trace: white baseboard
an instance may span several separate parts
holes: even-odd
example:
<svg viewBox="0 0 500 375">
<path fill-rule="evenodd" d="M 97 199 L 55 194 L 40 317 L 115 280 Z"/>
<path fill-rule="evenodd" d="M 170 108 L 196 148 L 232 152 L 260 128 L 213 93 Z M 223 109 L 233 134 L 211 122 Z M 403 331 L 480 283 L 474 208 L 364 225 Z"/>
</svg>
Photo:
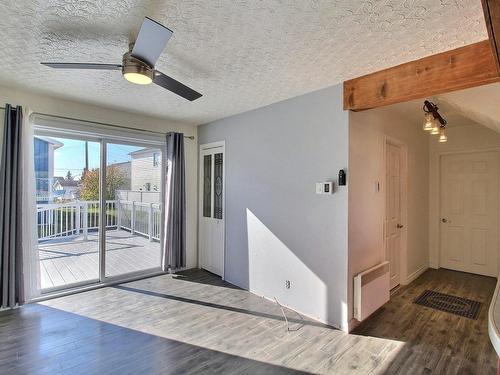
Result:
<svg viewBox="0 0 500 375">
<path fill-rule="evenodd" d="M 409 275 L 408 276 L 406 280 L 403 284 L 403 285 L 407 285 L 414 281 L 415 280 L 426 271 L 429 267 L 428 265 L 424 265 L 418 269 L 414 272 Z"/>
</svg>

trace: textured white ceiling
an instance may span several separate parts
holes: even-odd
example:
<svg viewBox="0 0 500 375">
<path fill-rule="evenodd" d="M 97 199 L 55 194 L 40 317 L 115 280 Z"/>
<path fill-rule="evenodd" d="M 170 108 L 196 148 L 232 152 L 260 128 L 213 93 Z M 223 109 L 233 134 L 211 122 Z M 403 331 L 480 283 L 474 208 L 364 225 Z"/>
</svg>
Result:
<svg viewBox="0 0 500 375">
<path fill-rule="evenodd" d="M 486 85 L 459 91 L 447 93 L 438 97 L 441 106 L 446 108 L 477 123 L 487 127 L 495 131 L 500 133 L 500 83 L 493 83 L 495 84 Z"/>
<path fill-rule="evenodd" d="M 432 54 L 487 39 L 480 0 L 294 0 L 215 0 L 197 1 L 175 0 L 162 1 L 128 0 L 3 0 L 0 17 L 0 84 L 43 92 L 51 95 L 198 124 L 245 111 L 335 84 L 350 78 Z M 39 65 L 40 61 L 120 63 L 129 41 L 133 41 L 144 16 L 149 16 L 174 30 L 174 34 L 157 64 L 156 68 L 205 94 L 201 99 L 191 103 L 154 85 L 144 87 L 133 85 L 124 80 L 119 72 L 93 71 L 58 71 Z"/>
</svg>

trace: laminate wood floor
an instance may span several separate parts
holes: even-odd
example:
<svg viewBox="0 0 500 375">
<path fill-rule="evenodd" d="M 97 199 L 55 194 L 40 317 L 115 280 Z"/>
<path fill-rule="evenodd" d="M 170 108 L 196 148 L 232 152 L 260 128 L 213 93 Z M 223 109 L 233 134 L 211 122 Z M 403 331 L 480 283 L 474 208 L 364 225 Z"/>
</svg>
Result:
<svg viewBox="0 0 500 375">
<path fill-rule="evenodd" d="M 487 337 L 485 305 L 477 322 L 411 304 L 411 300 L 424 288 L 432 288 L 489 303 L 495 283 L 494 279 L 446 271 L 429 271 L 408 287 L 401 289 L 383 309 L 359 328 L 356 334 L 348 334 L 303 317 L 289 309 L 285 311 L 290 322 L 288 331 L 280 309 L 276 304 L 235 287 L 204 271 L 195 270 L 176 275 L 165 275 L 59 298 L 0 313 L 0 374 L 270 374 L 293 373 L 369 374 L 454 373 L 495 373 L 496 358 Z"/>
<path fill-rule="evenodd" d="M 496 283 L 496 279 L 488 277 L 443 269 L 435 270 L 430 269 L 412 283 L 398 290 L 391 296 L 391 301 L 358 327 L 353 333 L 373 337 L 380 337 L 402 341 L 406 343 L 388 368 L 386 373 L 417 374 L 496 374 L 498 357 L 488 337 L 488 310 Z M 474 320 L 414 304 L 413 300 L 426 290 L 431 290 L 475 300 L 482 303 L 478 319 Z"/>
</svg>

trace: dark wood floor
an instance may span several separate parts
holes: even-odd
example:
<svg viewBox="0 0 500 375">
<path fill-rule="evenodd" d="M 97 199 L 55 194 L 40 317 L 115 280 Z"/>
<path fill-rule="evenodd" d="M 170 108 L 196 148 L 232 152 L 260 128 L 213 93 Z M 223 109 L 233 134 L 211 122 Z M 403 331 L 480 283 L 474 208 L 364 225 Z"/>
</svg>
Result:
<svg viewBox="0 0 500 375">
<path fill-rule="evenodd" d="M 290 325 L 288 331 L 279 307 L 273 303 L 237 288 L 204 271 L 193 271 L 178 275 L 165 275 L 28 305 L 20 309 L 0 313 L 0 374 L 190 374 L 195 373 L 244 374 L 319 373 L 346 374 L 384 374 L 455 373 L 484 374 L 495 373 L 496 358 L 487 336 L 487 309 L 495 284 L 495 279 L 441 270 L 427 272 L 411 285 L 400 290 L 384 308 L 359 328 L 355 334 L 345 334 L 286 309 Z M 424 289 L 432 289 L 479 300 L 484 303 L 479 320 L 474 321 L 412 304 L 412 300 Z"/>
<path fill-rule="evenodd" d="M 429 270 L 411 284 L 396 291 L 391 297 L 392 300 L 355 330 L 355 334 L 398 340 L 406 343 L 388 368 L 386 373 L 417 374 L 497 374 L 497 356 L 488 336 L 488 310 L 497 279 L 454 271 L 441 269 L 439 270 Z M 478 301 L 482 303 L 478 320 L 473 320 L 414 304 L 412 301 L 426 289 L 454 295 Z"/>
</svg>

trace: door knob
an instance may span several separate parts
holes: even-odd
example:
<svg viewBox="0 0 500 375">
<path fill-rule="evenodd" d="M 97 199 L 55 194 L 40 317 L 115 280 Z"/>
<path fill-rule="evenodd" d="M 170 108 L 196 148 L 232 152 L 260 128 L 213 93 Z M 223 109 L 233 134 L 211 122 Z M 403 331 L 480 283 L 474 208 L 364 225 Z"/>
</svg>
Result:
<svg viewBox="0 0 500 375">
<path fill-rule="evenodd" d="M 397 226 L 398 229 L 400 229 L 404 227 L 404 225 L 398 223 Z"/>
<path fill-rule="evenodd" d="M 449 221 L 445 218 L 443 218 L 441 219 L 442 223 L 446 223 Z"/>
</svg>

